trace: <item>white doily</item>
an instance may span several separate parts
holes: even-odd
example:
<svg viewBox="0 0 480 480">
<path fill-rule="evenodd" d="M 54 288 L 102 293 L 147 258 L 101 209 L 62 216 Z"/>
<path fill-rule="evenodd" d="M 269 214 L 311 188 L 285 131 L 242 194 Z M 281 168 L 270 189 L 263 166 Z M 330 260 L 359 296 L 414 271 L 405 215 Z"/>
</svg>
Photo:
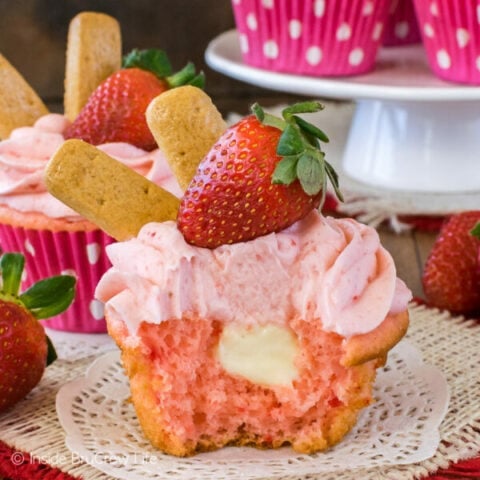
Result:
<svg viewBox="0 0 480 480">
<path fill-rule="evenodd" d="M 422 461 L 434 455 L 440 440 L 438 428 L 447 410 L 449 395 L 447 383 L 437 368 L 424 363 L 417 349 L 404 339 L 389 355 L 387 366 L 378 372 L 375 388 L 376 403 L 363 411 L 355 428 L 340 444 L 326 452 L 313 455 L 301 455 L 288 448 L 262 451 L 251 448 L 232 447 L 183 459 L 162 454 L 151 447 L 142 434 L 132 405 L 129 401 L 128 381 L 123 373 L 118 351 L 110 352 L 94 362 L 83 377 L 63 386 L 57 396 L 57 414 L 66 433 L 66 444 L 74 454 L 96 468 L 117 478 L 133 480 L 160 478 L 179 479 L 241 479 L 278 478 L 290 475 L 298 476 L 324 472 L 343 471 L 347 468 L 372 467 L 386 465 L 403 465 Z"/>
<path fill-rule="evenodd" d="M 47 334 L 55 347 L 59 359 L 70 361 L 75 361 L 92 356 L 97 356 L 112 350 L 116 348 L 114 341 L 108 334 L 92 334 L 74 333 L 45 328 Z"/>
</svg>

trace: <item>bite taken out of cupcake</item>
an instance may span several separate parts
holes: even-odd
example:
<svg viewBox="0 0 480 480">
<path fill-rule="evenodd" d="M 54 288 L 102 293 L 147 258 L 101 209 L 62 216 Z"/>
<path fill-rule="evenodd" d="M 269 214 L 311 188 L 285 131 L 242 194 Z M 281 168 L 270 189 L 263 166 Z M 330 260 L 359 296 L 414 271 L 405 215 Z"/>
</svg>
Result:
<svg viewBox="0 0 480 480">
<path fill-rule="evenodd" d="M 353 427 L 361 410 L 373 402 L 372 391 L 377 369 L 385 363 L 389 350 L 405 335 L 409 320 L 407 306 L 412 294 L 397 276 L 393 259 L 381 245 L 376 231 L 352 219 L 326 218 L 319 212 L 329 181 L 339 196 L 338 179 L 320 147 L 328 138 L 322 130 L 306 121 L 303 114 L 322 108 L 317 102 L 305 102 L 285 109 L 282 119 L 273 117 L 255 105 L 254 113 L 223 132 L 210 146 L 207 156 L 196 150 L 219 127 L 218 112 L 205 93 L 194 87 L 181 87 L 158 96 L 147 108 L 147 121 L 158 144 L 166 154 L 173 171 L 187 181 L 186 171 L 191 172 L 188 186 L 176 209 L 166 191 L 128 170 L 131 179 L 125 184 L 123 166 L 84 141 L 68 140 L 51 159 L 46 171 L 46 183 L 51 193 L 100 225 L 120 241 L 106 248 L 112 265 L 97 287 L 97 298 L 104 302 L 109 332 L 122 350 L 122 359 L 130 384 L 133 404 L 145 435 L 154 446 L 170 455 L 185 456 L 234 444 L 274 449 L 288 444 L 297 452 L 310 453 L 324 450 L 339 442 Z M 92 183 L 91 174 L 82 171 L 112 178 L 103 189 Z M 141 210 L 142 221 L 135 221 Z"/>
<path fill-rule="evenodd" d="M 45 322 L 47 326 L 62 330 L 93 333 L 106 332 L 102 303 L 94 299 L 94 290 L 100 277 L 111 265 L 105 253 L 105 247 L 114 240 L 96 225 L 50 195 L 43 182 L 43 173 L 48 160 L 67 138 L 80 138 L 88 141 L 134 170 L 179 197 L 183 193 L 158 147 L 145 121 L 145 111 L 150 101 L 164 91 L 186 83 L 202 86 L 203 74 L 197 74 L 191 63 L 175 75 L 165 53 L 158 50 L 134 51 L 122 58 L 121 28 L 115 19 L 102 13 L 82 12 L 73 18 L 69 26 L 66 54 L 64 113 L 50 113 L 40 98 L 10 63 L 0 55 L 2 97 L 0 101 L 0 225 L 0 244 L 3 251 L 21 251 L 27 258 L 25 287 L 44 277 L 66 273 L 74 275 L 78 281 L 77 296 L 72 308 L 63 314 Z"/>
</svg>

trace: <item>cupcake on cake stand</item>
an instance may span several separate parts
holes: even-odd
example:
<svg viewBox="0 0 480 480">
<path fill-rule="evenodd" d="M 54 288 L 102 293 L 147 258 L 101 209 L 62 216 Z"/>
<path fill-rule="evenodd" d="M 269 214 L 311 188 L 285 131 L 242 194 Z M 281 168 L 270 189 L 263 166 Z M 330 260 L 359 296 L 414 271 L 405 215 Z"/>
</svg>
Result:
<svg viewBox="0 0 480 480">
<path fill-rule="evenodd" d="M 375 68 L 370 74 L 340 78 L 304 76 L 264 70 L 246 65 L 243 61 L 237 32 L 231 29 L 211 41 L 206 51 L 206 61 L 210 67 L 230 77 L 265 88 L 315 97 L 354 101 L 355 108 L 343 150 L 336 153 L 338 158 L 330 158 L 342 172 L 345 187 L 359 195 L 373 195 L 390 202 L 391 213 L 414 213 L 443 214 L 462 209 L 474 208 L 480 202 L 480 177 L 477 161 L 477 153 L 480 149 L 480 88 L 444 82 L 431 73 L 422 45 L 383 48 L 379 53 Z"/>
</svg>

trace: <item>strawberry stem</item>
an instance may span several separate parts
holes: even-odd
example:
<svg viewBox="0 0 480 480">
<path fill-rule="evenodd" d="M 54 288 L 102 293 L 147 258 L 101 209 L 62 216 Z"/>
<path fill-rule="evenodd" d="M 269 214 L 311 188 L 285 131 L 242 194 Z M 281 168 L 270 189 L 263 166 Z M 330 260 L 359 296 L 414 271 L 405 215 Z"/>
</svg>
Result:
<svg viewBox="0 0 480 480">
<path fill-rule="evenodd" d="M 16 297 L 18 294 L 20 286 L 22 274 L 24 267 L 24 256 L 17 253 L 5 253 L 0 260 L 0 266 L 2 277 L 2 290 L 4 294 Z"/>
<path fill-rule="evenodd" d="M 321 148 L 321 142 L 328 143 L 330 139 L 321 129 L 301 118 L 297 114 L 314 113 L 324 109 L 323 105 L 316 101 L 308 101 L 295 104 L 286 108 L 282 112 L 282 119 L 267 113 L 256 103 L 251 108 L 252 112 L 261 123 L 277 128 L 283 132 L 277 146 L 277 154 L 283 158 L 277 165 L 272 176 L 272 183 L 289 185 L 297 178 L 306 194 L 313 196 L 322 191 L 320 209 L 325 200 L 327 189 L 327 179 L 331 183 L 338 199 L 343 202 L 343 197 L 339 189 L 338 176 L 333 167 L 325 159 L 325 154 Z"/>
</svg>

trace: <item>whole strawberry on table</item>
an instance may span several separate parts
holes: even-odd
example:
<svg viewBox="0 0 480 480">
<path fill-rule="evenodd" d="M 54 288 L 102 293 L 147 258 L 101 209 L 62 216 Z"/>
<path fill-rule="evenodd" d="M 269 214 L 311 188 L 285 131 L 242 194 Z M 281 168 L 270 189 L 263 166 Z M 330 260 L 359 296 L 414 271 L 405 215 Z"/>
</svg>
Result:
<svg viewBox="0 0 480 480">
<path fill-rule="evenodd" d="M 40 381 L 46 367 L 56 359 L 56 354 L 52 344 L 46 335 L 44 328 L 38 320 L 55 316 L 68 308 L 74 299 L 76 281 L 74 277 L 67 275 L 54 276 L 40 281 L 36 283 L 23 293 L 19 293 L 20 285 L 24 268 L 24 256 L 17 253 L 5 253 L 0 260 L 0 266 L 2 281 L 0 293 L 0 412 L 4 411 L 26 396 Z"/>
<path fill-rule="evenodd" d="M 81 139 L 93 145 L 97 145 L 109 142 L 126 142 L 148 151 L 156 149 L 156 143 L 146 121 L 145 112 L 152 99 L 169 89 L 184 85 L 191 85 L 203 88 L 205 81 L 203 72 L 196 73 L 194 65 L 190 62 L 181 70 L 174 73 L 168 57 L 164 51 L 156 49 L 139 50 L 135 49 L 124 57 L 121 69 L 111 75 L 101 83 L 91 95 L 78 116 L 65 132 L 65 139 L 74 138 Z"/>
<path fill-rule="evenodd" d="M 425 296 L 428 304 L 435 307 L 448 310 L 453 313 L 476 317 L 480 316 L 480 211 L 465 211 L 449 217 L 441 228 L 425 264 L 422 279 Z"/>
</svg>

